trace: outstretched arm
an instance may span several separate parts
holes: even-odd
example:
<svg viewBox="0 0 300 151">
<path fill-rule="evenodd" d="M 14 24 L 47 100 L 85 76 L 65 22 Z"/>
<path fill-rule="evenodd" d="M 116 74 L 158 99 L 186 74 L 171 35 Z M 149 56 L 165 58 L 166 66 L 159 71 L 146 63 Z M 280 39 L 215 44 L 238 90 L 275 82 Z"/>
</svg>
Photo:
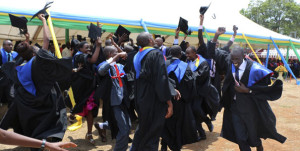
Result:
<svg viewBox="0 0 300 151">
<path fill-rule="evenodd" d="M 41 146 L 43 142 L 40 140 L 35 139 L 24 136 L 13 132 L 10 132 L 0 129 L 0 144 L 14 145 L 26 147 L 41 148 Z M 61 142 L 57 143 L 50 143 L 46 142 L 45 144 L 45 148 L 50 150 L 53 151 L 68 151 L 62 148 L 65 148 L 76 147 L 76 144 L 70 142 L 64 143 Z"/>
<path fill-rule="evenodd" d="M 48 50 L 49 42 L 50 41 L 49 34 L 50 36 L 49 28 L 48 28 L 46 20 L 44 14 L 39 14 L 38 17 L 42 22 L 43 24 L 43 47 L 41 47 L 45 50 Z"/>
<path fill-rule="evenodd" d="M 198 38 L 200 46 L 204 44 L 203 33 L 202 35 L 203 31 L 203 27 L 204 15 L 200 15 L 200 26 L 198 30 Z"/>
<path fill-rule="evenodd" d="M 226 29 L 223 27 L 219 27 L 214 36 L 213 40 L 208 42 L 208 50 L 209 58 L 213 58 L 216 62 L 216 64 L 219 68 L 222 71 L 226 72 L 226 69 L 228 65 L 228 57 L 229 53 L 225 51 L 217 49 L 215 49 L 215 46 L 219 36 L 225 33 Z"/>
<path fill-rule="evenodd" d="M 96 63 L 99 56 L 99 54 L 101 47 L 102 44 L 101 37 L 97 37 L 96 45 L 96 49 L 92 56 L 89 60 L 90 63 Z"/>
<path fill-rule="evenodd" d="M 238 28 L 235 24 L 233 27 L 234 34 L 233 34 L 231 39 L 230 39 L 226 45 L 227 46 L 225 46 L 221 49 L 229 52 L 229 49 L 232 45 L 235 39 L 235 37 L 237 33 Z"/>
<path fill-rule="evenodd" d="M 118 43 L 117 45 L 113 39 L 113 35 L 111 34 L 110 33 L 110 37 L 112 45 L 116 47 L 119 54 L 120 53 L 124 51 L 119 47 Z"/>
</svg>

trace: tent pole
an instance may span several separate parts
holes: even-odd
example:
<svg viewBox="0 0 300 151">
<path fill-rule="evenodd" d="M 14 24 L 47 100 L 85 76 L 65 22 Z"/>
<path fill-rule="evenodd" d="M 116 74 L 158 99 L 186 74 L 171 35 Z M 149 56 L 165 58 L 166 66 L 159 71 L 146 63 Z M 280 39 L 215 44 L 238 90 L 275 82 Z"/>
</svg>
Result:
<svg viewBox="0 0 300 151">
<path fill-rule="evenodd" d="M 58 44 L 54 30 L 51 17 L 50 12 L 48 9 L 46 10 L 49 15 L 48 20 L 47 20 L 49 28 L 53 41 L 55 49 L 55 54 L 59 59 L 62 58 Z M 73 92 L 71 86 L 70 89 L 68 92 L 68 93 L 70 97 L 71 102 L 73 107 L 75 106 L 75 102 L 74 97 L 71 96 L 73 96 Z"/>
<path fill-rule="evenodd" d="M 40 32 L 41 32 L 42 28 L 42 26 L 38 26 L 38 27 L 35 32 L 33 36 L 32 41 L 36 41 Z"/>
<path fill-rule="evenodd" d="M 149 33 L 149 32 L 145 23 L 142 18 L 140 22 L 140 23 L 144 29 L 145 31 L 145 32 Z"/>
<path fill-rule="evenodd" d="M 292 48 L 298 59 L 300 62 L 300 57 L 296 49 L 291 40 L 289 40 L 290 42 L 290 44 Z"/>
<path fill-rule="evenodd" d="M 296 77 L 293 73 L 291 69 L 288 64 L 284 58 L 284 57 L 280 51 L 278 47 L 274 41 L 272 37 L 269 38 L 272 40 L 273 44 L 281 58 L 281 59 L 285 66 L 294 78 L 295 78 L 297 85 L 300 85 L 300 81 L 298 81 Z"/>
<path fill-rule="evenodd" d="M 289 47 L 287 47 L 286 60 L 287 63 L 289 59 Z"/>
<path fill-rule="evenodd" d="M 243 32 L 242 34 L 243 36 L 250 48 L 254 54 L 258 62 L 262 65 L 262 64 L 256 53 L 253 49 L 251 45 L 248 41 L 245 35 L 244 34 Z"/>
<path fill-rule="evenodd" d="M 69 41 L 69 29 L 65 29 L 65 43 L 68 43 Z"/>
<path fill-rule="evenodd" d="M 268 48 L 267 52 L 266 61 L 265 67 L 268 67 L 269 54 L 270 50 L 270 44 L 268 44 Z"/>
</svg>

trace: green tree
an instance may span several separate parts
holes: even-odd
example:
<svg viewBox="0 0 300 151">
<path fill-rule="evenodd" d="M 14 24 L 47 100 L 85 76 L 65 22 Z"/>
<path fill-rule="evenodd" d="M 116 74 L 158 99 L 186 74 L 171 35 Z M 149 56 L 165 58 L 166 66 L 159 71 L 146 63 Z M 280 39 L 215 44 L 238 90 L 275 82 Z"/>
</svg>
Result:
<svg viewBox="0 0 300 151">
<path fill-rule="evenodd" d="M 247 17 L 253 21 L 263 26 L 276 32 L 278 32 L 282 33 L 286 35 L 290 35 L 291 32 L 296 32 L 296 37 L 300 38 L 300 4 L 298 4 L 293 0 L 251 0 L 249 4 L 247 9 L 243 9 L 239 12 L 243 15 Z"/>
</svg>

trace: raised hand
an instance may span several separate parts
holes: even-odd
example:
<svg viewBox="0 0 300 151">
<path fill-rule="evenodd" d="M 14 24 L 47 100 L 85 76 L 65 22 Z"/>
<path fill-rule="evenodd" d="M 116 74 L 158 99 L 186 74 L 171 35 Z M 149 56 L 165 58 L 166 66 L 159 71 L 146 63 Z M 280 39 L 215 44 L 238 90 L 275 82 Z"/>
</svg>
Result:
<svg viewBox="0 0 300 151">
<path fill-rule="evenodd" d="M 46 20 L 45 17 L 45 15 L 43 14 L 38 14 L 38 17 L 41 21 Z"/>
<path fill-rule="evenodd" d="M 97 37 L 96 44 L 97 47 L 100 47 L 102 43 L 101 38 L 102 37 Z"/>
<path fill-rule="evenodd" d="M 126 40 L 128 36 L 125 32 L 123 35 L 118 37 L 119 39 L 118 44 L 120 44 Z"/>
<path fill-rule="evenodd" d="M 178 39 L 180 30 L 180 27 L 178 27 L 175 31 L 175 39 Z"/>
<path fill-rule="evenodd" d="M 226 32 L 226 28 L 224 27 L 219 27 L 217 31 L 216 32 L 217 35 L 221 35 L 225 33 Z"/>
<path fill-rule="evenodd" d="M 233 27 L 234 35 L 234 37 L 237 33 L 238 28 L 235 24 Z"/>
</svg>

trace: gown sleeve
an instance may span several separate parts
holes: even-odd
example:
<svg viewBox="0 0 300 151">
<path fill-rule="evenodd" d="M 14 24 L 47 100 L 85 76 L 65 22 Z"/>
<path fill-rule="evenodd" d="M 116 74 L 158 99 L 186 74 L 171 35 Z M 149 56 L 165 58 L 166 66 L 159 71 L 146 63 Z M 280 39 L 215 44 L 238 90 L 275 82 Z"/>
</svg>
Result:
<svg viewBox="0 0 300 151">
<path fill-rule="evenodd" d="M 65 58 L 59 59 L 51 55 L 48 51 L 41 49 L 40 49 L 36 55 L 35 67 L 38 69 L 36 74 L 39 74 L 39 77 L 43 77 L 44 80 L 51 81 L 55 81 L 59 82 L 67 80 L 71 77 L 72 71 L 72 59 L 70 58 Z"/>
</svg>

